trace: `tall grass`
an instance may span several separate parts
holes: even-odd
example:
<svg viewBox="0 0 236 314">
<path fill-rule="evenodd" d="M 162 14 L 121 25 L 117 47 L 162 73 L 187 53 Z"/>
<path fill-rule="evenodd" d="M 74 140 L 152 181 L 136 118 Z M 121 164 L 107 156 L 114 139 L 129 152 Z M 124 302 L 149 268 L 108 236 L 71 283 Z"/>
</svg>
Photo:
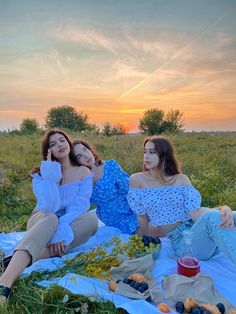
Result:
<svg viewBox="0 0 236 314">
<path fill-rule="evenodd" d="M 202 195 L 202 206 L 213 206 L 221 204 L 227 204 L 236 210 L 236 137 L 235 133 L 211 134 L 205 134 L 182 134 L 171 136 L 170 137 L 176 148 L 177 155 L 182 164 L 183 172 L 190 177 L 191 181 L 200 191 Z M 32 168 L 40 164 L 40 134 L 27 136 L 0 134 L 0 213 L 1 217 L 0 226 L 0 231 L 6 232 L 11 231 L 24 230 L 27 219 L 34 206 L 35 201 L 31 188 L 31 182 L 27 175 Z M 116 136 L 108 138 L 100 135 L 95 136 L 83 134 L 83 138 L 92 143 L 98 151 L 103 159 L 116 159 L 124 169 L 130 174 L 141 170 L 142 162 L 142 145 L 144 136 L 140 135 L 128 136 Z M 76 134 L 71 134 L 73 138 L 81 135 Z"/>
</svg>

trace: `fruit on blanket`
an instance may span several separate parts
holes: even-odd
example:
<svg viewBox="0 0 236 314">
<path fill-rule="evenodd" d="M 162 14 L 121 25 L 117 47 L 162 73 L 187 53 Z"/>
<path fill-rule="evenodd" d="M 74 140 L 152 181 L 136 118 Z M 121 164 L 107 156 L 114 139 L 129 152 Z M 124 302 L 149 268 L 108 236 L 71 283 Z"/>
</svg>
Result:
<svg viewBox="0 0 236 314">
<path fill-rule="evenodd" d="M 117 285 L 116 281 L 115 281 L 111 279 L 109 282 L 109 286 L 110 290 L 114 292 L 116 289 Z"/>
<path fill-rule="evenodd" d="M 221 313 L 222 314 L 226 313 L 225 312 L 225 307 L 223 303 L 219 303 L 216 305 L 219 310 Z"/>
<path fill-rule="evenodd" d="M 155 252 L 158 252 L 161 246 L 161 242 L 159 238 L 146 237 L 142 237 L 137 234 L 135 234 L 130 237 L 128 242 L 123 245 L 122 250 L 128 257 L 132 258 L 144 256 L 148 254 L 151 254 Z"/>
<path fill-rule="evenodd" d="M 200 307 L 193 307 L 191 311 L 191 314 L 202 314 L 205 312 L 204 309 L 202 313 Z"/>
<path fill-rule="evenodd" d="M 184 303 L 182 301 L 178 301 L 176 304 L 176 311 L 179 313 L 183 313 L 184 311 Z"/>
<path fill-rule="evenodd" d="M 137 273 L 133 273 L 135 274 L 132 274 L 127 278 L 130 279 L 136 282 L 141 283 L 147 283 L 147 279 L 143 274 Z"/>
<path fill-rule="evenodd" d="M 227 312 L 227 314 L 236 314 L 236 309 L 229 309 Z"/>
<path fill-rule="evenodd" d="M 191 312 L 192 308 L 197 307 L 199 307 L 200 306 L 198 302 L 195 300 L 191 298 L 186 298 L 184 301 L 184 307 L 187 312 Z"/>
<path fill-rule="evenodd" d="M 209 304 L 202 304 L 202 305 L 205 310 L 207 310 L 213 314 L 221 314 L 221 313 L 218 308 L 217 306 Z"/>
<path fill-rule="evenodd" d="M 133 281 L 132 280 L 128 278 L 124 278 L 123 281 L 125 284 L 129 284 Z"/>
<path fill-rule="evenodd" d="M 159 244 L 161 243 L 160 239 L 158 238 L 151 237 L 147 236 L 143 236 L 142 238 L 142 242 L 143 242 L 145 246 L 149 246 L 150 243 Z"/>
<path fill-rule="evenodd" d="M 158 308 L 161 312 L 166 313 L 170 313 L 171 312 L 169 306 L 168 305 L 164 303 L 160 303 L 159 305 L 158 303 Z"/>
<path fill-rule="evenodd" d="M 144 282 L 139 282 L 135 281 L 130 278 L 124 278 L 123 283 L 130 285 L 131 287 L 135 289 L 141 293 L 144 293 L 148 288 L 148 284 Z"/>
</svg>

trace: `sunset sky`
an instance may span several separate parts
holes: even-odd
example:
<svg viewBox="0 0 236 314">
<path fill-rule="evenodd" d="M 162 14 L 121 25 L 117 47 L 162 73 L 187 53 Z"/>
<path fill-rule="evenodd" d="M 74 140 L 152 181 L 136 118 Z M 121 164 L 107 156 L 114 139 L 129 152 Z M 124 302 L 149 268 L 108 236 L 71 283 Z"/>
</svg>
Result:
<svg viewBox="0 0 236 314">
<path fill-rule="evenodd" d="M 49 108 L 62 105 L 70 105 L 89 115 L 89 122 L 99 125 L 109 120 L 112 124 L 121 123 L 132 132 L 137 131 L 139 120 L 147 109 L 158 108 L 168 111 L 172 109 L 178 109 L 184 112 L 184 123 L 186 131 L 217 130 L 236 130 L 236 1 L 232 0 L 120 0 L 27 0 L 0 0 L 0 130 L 18 128 L 22 118 L 35 118 L 42 124 Z"/>
</svg>

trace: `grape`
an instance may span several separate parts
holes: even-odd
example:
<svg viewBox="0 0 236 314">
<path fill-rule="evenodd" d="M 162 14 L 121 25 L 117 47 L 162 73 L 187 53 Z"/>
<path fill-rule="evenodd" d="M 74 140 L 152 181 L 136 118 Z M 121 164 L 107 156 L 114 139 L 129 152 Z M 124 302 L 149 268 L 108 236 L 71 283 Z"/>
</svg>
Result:
<svg viewBox="0 0 236 314">
<path fill-rule="evenodd" d="M 191 311 L 192 314 L 201 314 L 201 311 L 199 307 L 193 307 Z"/>
<path fill-rule="evenodd" d="M 224 304 L 220 303 L 219 303 L 216 305 L 219 310 L 221 313 L 222 314 L 226 313 L 225 312 L 225 308 Z"/>
<path fill-rule="evenodd" d="M 176 311 L 179 313 L 183 313 L 184 311 L 184 303 L 182 301 L 178 301 L 176 304 Z"/>
<path fill-rule="evenodd" d="M 130 284 L 130 279 L 126 278 L 124 280 L 123 278 L 123 283 L 128 284 Z"/>
<path fill-rule="evenodd" d="M 142 293 L 146 290 L 142 287 L 139 287 L 137 290 Z"/>
<path fill-rule="evenodd" d="M 149 289 L 148 288 L 148 284 L 147 283 L 143 283 L 142 286 L 144 289 L 145 290 Z"/>
<path fill-rule="evenodd" d="M 158 249 L 160 245 L 160 241 L 159 239 L 146 236 L 144 236 L 142 237 L 136 234 L 132 236 L 131 236 L 129 240 L 125 245 L 124 243 L 123 249 L 126 253 L 130 258 L 134 257 L 138 257 L 143 255 L 151 253 L 157 249 Z M 154 243 L 155 241 L 159 243 Z"/>
</svg>

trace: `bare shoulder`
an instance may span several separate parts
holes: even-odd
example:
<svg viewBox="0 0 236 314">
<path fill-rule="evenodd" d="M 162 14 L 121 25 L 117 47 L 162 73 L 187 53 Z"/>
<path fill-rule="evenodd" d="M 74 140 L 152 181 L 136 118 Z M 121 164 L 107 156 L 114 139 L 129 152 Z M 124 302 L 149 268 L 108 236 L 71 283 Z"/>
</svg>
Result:
<svg viewBox="0 0 236 314">
<path fill-rule="evenodd" d="M 80 166 L 78 167 L 74 167 L 75 174 L 78 179 L 83 179 L 88 176 L 91 175 L 91 171 L 89 170 L 90 169 L 84 166 Z"/>
<path fill-rule="evenodd" d="M 135 173 L 130 176 L 130 187 L 139 188 L 143 187 L 142 186 L 141 182 L 143 181 L 143 172 L 137 172 L 139 173 Z"/>
<path fill-rule="evenodd" d="M 182 174 L 178 174 L 176 178 L 176 184 L 184 186 L 187 186 L 192 185 L 191 181 L 190 180 L 186 175 Z"/>
</svg>

